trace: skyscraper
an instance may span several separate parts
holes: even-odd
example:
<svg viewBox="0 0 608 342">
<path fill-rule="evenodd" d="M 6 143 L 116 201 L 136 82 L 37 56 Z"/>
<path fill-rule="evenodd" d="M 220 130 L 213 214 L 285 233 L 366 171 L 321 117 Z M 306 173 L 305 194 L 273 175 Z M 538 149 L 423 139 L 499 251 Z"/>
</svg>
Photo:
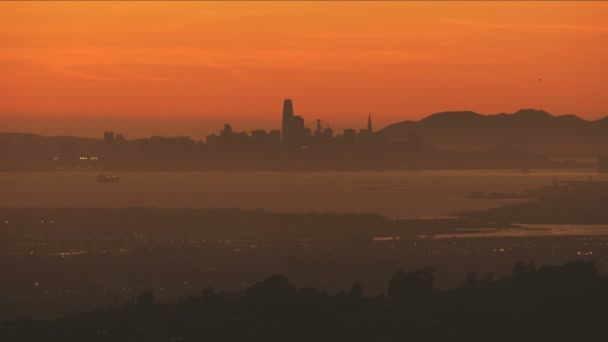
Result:
<svg viewBox="0 0 608 342">
<path fill-rule="evenodd" d="M 286 144 L 286 140 L 289 140 L 289 138 L 286 139 L 289 135 L 291 124 L 294 114 L 292 100 L 290 99 L 285 99 L 284 102 L 283 106 L 282 119 L 282 142 Z"/>
<path fill-rule="evenodd" d="M 372 128 L 371 113 L 368 116 L 368 120 L 367 129 L 369 133 L 372 133 L 373 132 Z"/>
<path fill-rule="evenodd" d="M 286 99 L 284 100 L 283 111 L 283 115 L 284 117 L 287 116 L 291 117 L 294 116 L 294 113 L 292 101 L 291 99 Z"/>
<path fill-rule="evenodd" d="M 282 143 L 294 147 L 301 147 L 305 127 L 303 118 L 300 116 L 294 116 L 293 105 L 291 99 L 285 99 L 283 107 L 282 124 Z"/>
<path fill-rule="evenodd" d="M 109 145 L 113 144 L 115 140 L 114 132 L 112 131 L 108 132 L 104 132 L 104 142 Z"/>
</svg>

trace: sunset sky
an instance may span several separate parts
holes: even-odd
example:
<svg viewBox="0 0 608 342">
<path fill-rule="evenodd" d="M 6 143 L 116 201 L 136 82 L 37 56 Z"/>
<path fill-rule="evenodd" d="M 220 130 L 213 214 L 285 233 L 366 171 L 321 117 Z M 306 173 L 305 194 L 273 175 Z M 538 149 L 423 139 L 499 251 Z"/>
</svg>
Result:
<svg viewBox="0 0 608 342">
<path fill-rule="evenodd" d="M 592 120 L 608 115 L 608 2 L 229 2 L 76 2 L 0 2 L 0 132 L 23 131 L 52 135 L 101 136 L 104 130 L 122 131 L 128 138 L 152 135 L 188 135 L 200 140 L 229 121 L 235 130 L 278 129 L 283 98 L 293 98 L 295 111 L 310 123 L 322 117 L 336 128 L 363 128 L 371 111 L 377 128 L 406 119 L 418 119 L 432 113 L 449 110 L 472 110 L 486 114 L 515 111 L 521 108 L 543 109 L 555 114 L 573 113 Z"/>
</svg>

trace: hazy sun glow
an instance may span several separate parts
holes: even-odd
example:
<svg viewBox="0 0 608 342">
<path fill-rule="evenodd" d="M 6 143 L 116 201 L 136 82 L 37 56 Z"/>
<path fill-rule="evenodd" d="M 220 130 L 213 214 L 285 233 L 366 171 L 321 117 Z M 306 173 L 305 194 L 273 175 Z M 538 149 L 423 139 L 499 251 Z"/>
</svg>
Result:
<svg viewBox="0 0 608 342">
<path fill-rule="evenodd" d="M 445 110 L 472 110 L 482 113 L 513 112 L 521 108 L 540 108 L 555 114 L 573 113 L 592 120 L 608 114 L 605 92 L 608 87 L 608 3 L 602 2 L 478 2 L 49 2 L 0 2 L 0 131 L 13 130 L 55 134 L 97 135 L 114 124 L 131 136 L 159 133 L 170 135 L 185 134 L 197 136 L 220 128 L 219 123 L 231 122 L 236 129 L 278 128 L 282 101 L 286 97 L 294 98 L 295 112 L 310 121 L 321 116 L 338 127 L 364 127 L 368 111 L 374 115 L 376 127 Z M 154 132 L 140 124 L 144 119 L 172 122 Z"/>
</svg>

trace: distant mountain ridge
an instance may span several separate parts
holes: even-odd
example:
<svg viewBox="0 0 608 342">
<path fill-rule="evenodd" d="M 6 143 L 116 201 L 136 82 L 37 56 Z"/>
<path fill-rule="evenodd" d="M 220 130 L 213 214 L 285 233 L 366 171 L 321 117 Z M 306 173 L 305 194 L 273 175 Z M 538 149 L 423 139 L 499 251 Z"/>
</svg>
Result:
<svg viewBox="0 0 608 342">
<path fill-rule="evenodd" d="M 546 111 L 533 109 L 522 109 L 512 114 L 503 113 L 491 115 L 484 115 L 469 111 L 458 111 L 442 112 L 431 115 L 418 121 L 407 120 L 387 126 L 380 131 L 389 139 L 393 141 L 406 141 L 412 132 L 418 134 L 424 142 L 438 149 L 464 150 L 481 149 L 488 149 L 498 146 L 522 147 L 526 139 L 530 148 L 539 152 L 548 153 L 603 153 L 608 151 L 608 117 L 593 121 L 586 120 L 572 114 L 557 116 L 552 115 Z"/>
</svg>

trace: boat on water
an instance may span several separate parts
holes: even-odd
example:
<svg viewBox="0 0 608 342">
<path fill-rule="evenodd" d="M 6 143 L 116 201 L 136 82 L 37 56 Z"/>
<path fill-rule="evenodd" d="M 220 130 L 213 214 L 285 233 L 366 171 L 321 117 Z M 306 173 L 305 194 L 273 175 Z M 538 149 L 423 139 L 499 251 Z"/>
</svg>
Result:
<svg viewBox="0 0 608 342">
<path fill-rule="evenodd" d="M 97 182 L 102 183 L 114 183 L 119 182 L 120 178 L 117 176 L 111 175 L 99 174 L 97 178 Z"/>
</svg>

